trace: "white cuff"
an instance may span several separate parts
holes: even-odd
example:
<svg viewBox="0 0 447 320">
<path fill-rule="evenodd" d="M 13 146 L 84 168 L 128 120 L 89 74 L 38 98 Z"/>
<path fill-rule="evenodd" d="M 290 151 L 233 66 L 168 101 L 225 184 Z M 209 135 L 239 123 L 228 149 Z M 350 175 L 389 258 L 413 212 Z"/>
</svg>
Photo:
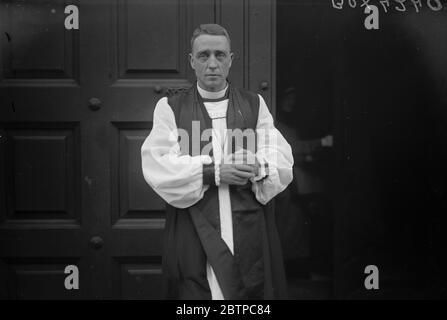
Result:
<svg viewBox="0 0 447 320">
<path fill-rule="evenodd" d="M 262 158 L 258 156 L 257 155 L 257 159 L 260 165 L 258 172 L 258 175 L 252 178 L 251 177 L 252 181 L 253 182 L 259 181 L 267 177 L 269 173 L 269 167 L 267 162 Z"/>
</svg>

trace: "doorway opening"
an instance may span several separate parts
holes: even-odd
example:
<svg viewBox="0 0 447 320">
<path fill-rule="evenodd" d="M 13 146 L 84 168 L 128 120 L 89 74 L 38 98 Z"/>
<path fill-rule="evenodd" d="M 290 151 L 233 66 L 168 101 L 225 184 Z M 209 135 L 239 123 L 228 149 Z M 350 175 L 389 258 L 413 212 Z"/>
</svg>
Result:
<svg viewBox="0 0 447 320">
<path fill-rule="evenodd" d="M 287 189 L 278 196 L 276 203 L 277 225 L 281 240 L 289 289 L 290 299 L 328 299 L 332 297 L 333 263 L 333 222 L 332 179 L 334 161 L 333 140 L 333 89 L 332 51 L 336 37 L 332 37 L 329 17 L 334 13 L 327 9 L 327 2 L 300 2 L 288 0 L 277 0 L 276 37 L 277 59 L 276 77 L 277 81 L 276 117 L 277 127 L 292 147 L 294 158 L 294 179 Z"/>
</svg>

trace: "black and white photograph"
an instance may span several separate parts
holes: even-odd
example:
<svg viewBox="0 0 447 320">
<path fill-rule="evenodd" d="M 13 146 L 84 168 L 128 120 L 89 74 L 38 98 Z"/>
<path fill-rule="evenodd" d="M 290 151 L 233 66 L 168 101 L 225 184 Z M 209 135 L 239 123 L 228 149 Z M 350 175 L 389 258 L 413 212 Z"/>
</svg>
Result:
<svg viewBox="0 0 447 320">
<path fill-rule="evenodd" d="M 205 318 L 213 314 L 271 316 L 276 313 L 269 300 L 446 300 L 447 294 L 447 0 L 0 0 L 0 300 L 174 300 L 172 315 L 198 315 Z M 221 307 L 197 307 L 197 302 L 221 300 Z"/>
</svg>

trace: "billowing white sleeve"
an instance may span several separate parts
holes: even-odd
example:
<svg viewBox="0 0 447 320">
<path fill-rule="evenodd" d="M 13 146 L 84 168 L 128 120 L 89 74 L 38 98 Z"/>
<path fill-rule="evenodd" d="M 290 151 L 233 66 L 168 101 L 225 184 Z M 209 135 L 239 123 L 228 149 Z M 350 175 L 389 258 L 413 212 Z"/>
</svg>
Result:
<svg viewBox="0 0 447 320">
<path fill-rule="evenodd" d="M 171 205 L 178 208 L 186 208 L 194 204 L 200 200 L 209 186 L 203 184 L 203 175 L 202 164 L 211 164 L 212 160 L 209 156 L 204 155 L 191 157 L 190 155 L 181 155 L 174 113 L 168 103 L 167 98 L 162 98 L 158 102 L 155 108 L 153 118 L 153 126 L 149 135 L 145 140 L 141 148 L 142 164 L 142 169 L 145 180 L 151 186 L 155 192 Z"/>
<path fill-rule="evenodd" d="M 265 170 L 264 165 L 259 176 L 252 180 L 252 190 L 255 194 L 258 201 L 263 204 L 267 203 L 286 188 L 293 179 L 293 171 L 292 167 L 294 162 L 291 147 L 274 125 L 273 118 L 263 98 L 259 94 L 260 100 L 260 105 L 257 126 L 257 150 L 256 157 L 261 164 L 268 163 L 268 170 Z"/>
</svg>

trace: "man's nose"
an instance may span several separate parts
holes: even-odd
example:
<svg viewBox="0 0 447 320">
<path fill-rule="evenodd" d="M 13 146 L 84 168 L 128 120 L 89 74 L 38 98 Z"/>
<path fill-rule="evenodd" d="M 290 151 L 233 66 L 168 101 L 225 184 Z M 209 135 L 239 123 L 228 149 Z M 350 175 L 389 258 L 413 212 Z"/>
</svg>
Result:
<svg viewBox="0 0 447 320">
<path fill-rule="evenodd" d="M 211 69 L 214 69 L 218 67 L 217 61 L 214 55 L 211 55 L 209 59 L 208 67 Z"/>
</svg>

